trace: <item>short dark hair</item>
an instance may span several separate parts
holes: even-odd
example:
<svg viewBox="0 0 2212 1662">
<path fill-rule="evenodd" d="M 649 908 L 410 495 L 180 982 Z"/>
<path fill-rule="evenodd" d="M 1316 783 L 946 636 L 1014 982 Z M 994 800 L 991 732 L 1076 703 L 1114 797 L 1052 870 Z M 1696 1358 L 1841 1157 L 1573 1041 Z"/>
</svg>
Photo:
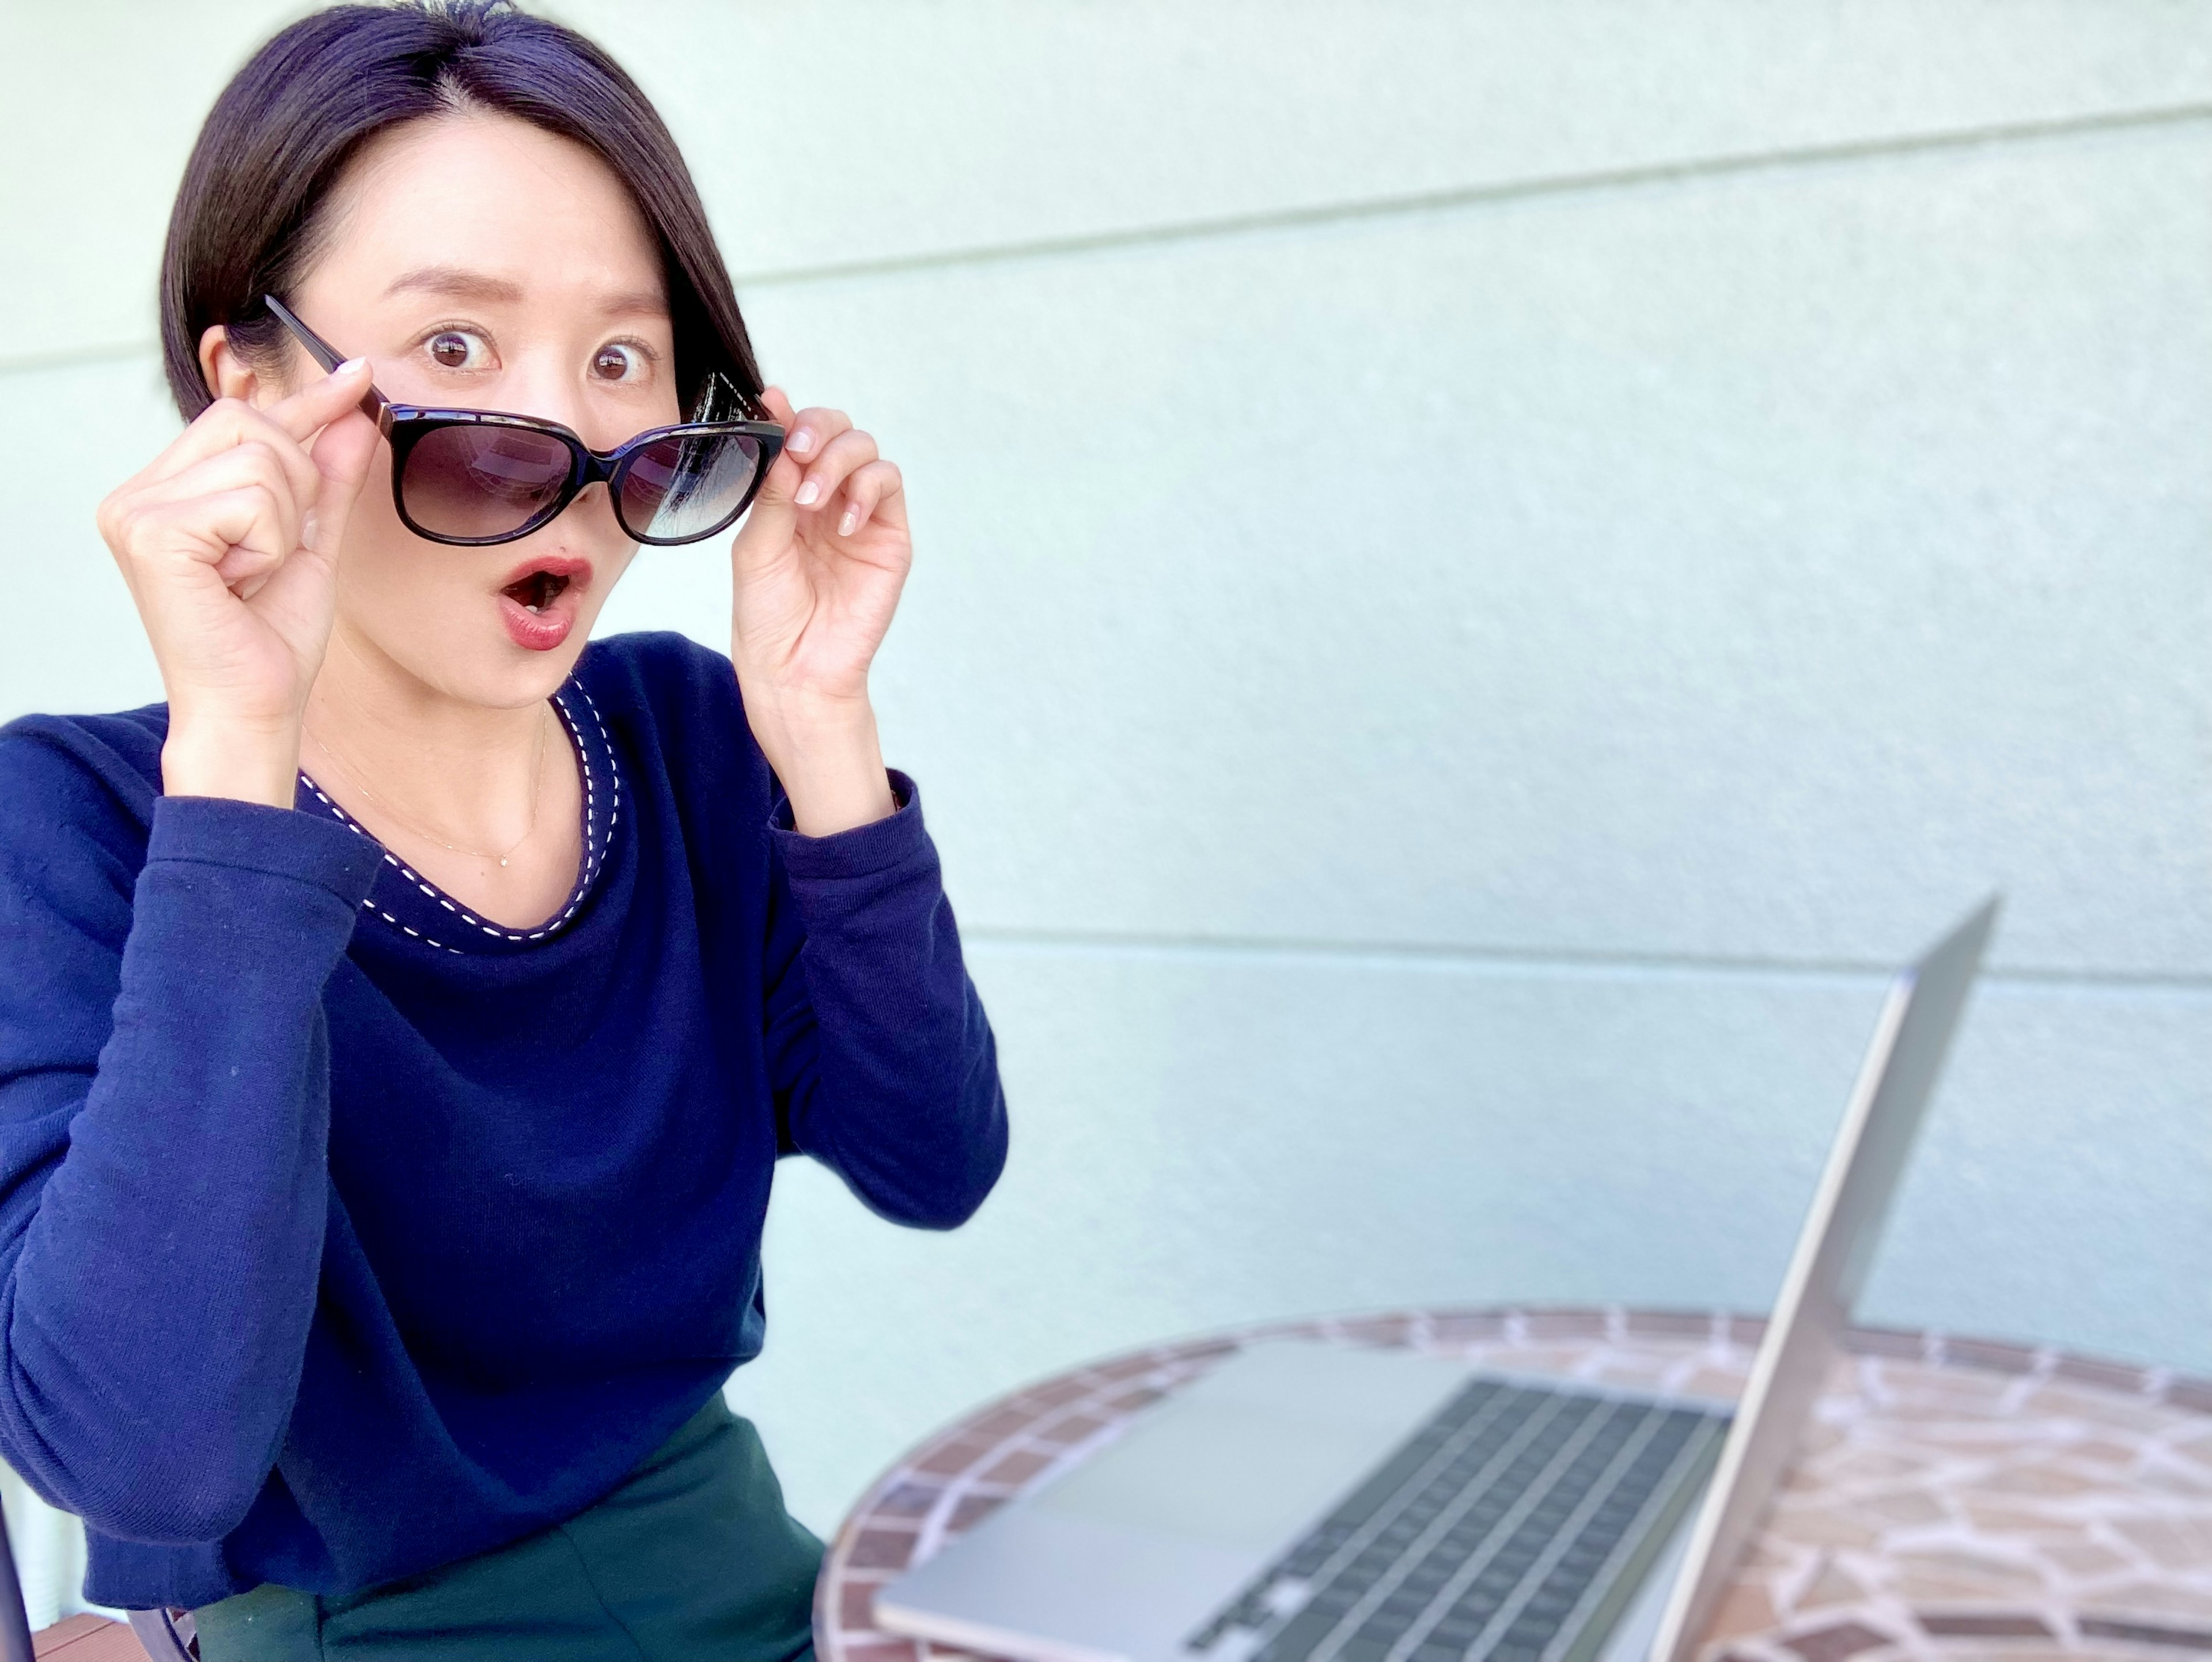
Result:
<svg viewBox="0 0 2212 1662">
<path fill-rule="evenodd" d="M 763 385 L 732 284 L 692 179 L 667 128 L 640 88 L 602 49 L 574 31 L 519 10 L 507 0 L 392 0 L 387 4 L 343 4 L 313 14 L 276 33 L 235 74 L 210 111 L 192 151 L 173 210 L 162 262 L 160 313 L 166 371 L 177 405 L 188 422 L 213 402 L 199 360 L 199 341 L 209 326 L 224 325 L 243 353 L 268 361 L 282 351 L 282 327 L 260 301 L 266 293 L 287 298 L 318 253 L 327 193 L 348 162 L 373 136 L 414 119 L 475 107 L 505 113 L 586 146 L 627 186 L 660 246 L 673 331 L 680 407 L 689 409 L 709 373 L 719 371 L 751 397 Z"/>
</svg>

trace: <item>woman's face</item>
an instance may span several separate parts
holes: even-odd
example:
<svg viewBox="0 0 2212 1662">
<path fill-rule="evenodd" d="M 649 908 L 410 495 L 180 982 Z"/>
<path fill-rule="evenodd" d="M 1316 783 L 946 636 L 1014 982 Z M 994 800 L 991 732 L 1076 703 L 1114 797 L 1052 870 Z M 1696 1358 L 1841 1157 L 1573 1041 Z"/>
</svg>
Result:
<svg viewBox="0 0 2212 1662">
<path fill-rule="evenodd" d="M 561 422 L 604 452 L 646 429 L 679 421 L 671 326 L 658 247 L 629 192 L 606 166 L 581 147 L 508 116 L 465 113 L 416 122 L 380 137 L 334 187 L 325 247 L 290 301 L 305 322 L 344 354 L 369 357 L 376 385 L 393 402 L 514 412 Z M 388 446 L 373 464 L 342 544 L 334 648 L 382 662 L 443 695 L 474 704 L 516 708 L 544 699 L 566 679 L 609 592 L 636 550 L 615 521 L 604 484 L 593 484 L 549 525 L 516 542 L 477 549 L 434 544 L 407 531 L 394 511 Z M 292 380 L 319 373 L 298 353 Z"/>
</svg>

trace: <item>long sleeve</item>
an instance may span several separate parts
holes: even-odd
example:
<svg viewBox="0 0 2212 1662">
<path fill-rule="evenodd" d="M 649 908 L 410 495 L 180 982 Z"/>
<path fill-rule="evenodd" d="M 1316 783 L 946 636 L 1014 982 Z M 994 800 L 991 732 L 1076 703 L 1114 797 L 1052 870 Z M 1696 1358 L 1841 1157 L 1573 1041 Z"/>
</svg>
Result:
<svg viewBox="0 0 2212 1662">
<path fill-rule="evenodd" d="M 866 1205 L 893 1221 L 921 1227 L 951 1228 L 971 1216 L 997 1179 L 1006 1157 L 1007 1124 L 991 1030 L 963 963 L 957 929 L 913 782 L 893 774 L 898 810 L 878 823 L 817 840 L 777 827 L 766 968 L 768 1055 L 785 1143 L 834 1167 Z"/>
<path fill-rule="evenodd" d="M 575 888 L 542 928 L 501 927 L 410 870 L 302 782 L 296 812 L 159 796 L 165 709 L 26 718 L 0 731 L 0 1457 L 88 1525 L 88 1597 L 109 1605 L 203 1604 L 265 1581 L 341 1596 L 468 1557 L 571 1517 L 614 1487 L 762 1348 L 761 1238 L 780 1152 L 819 1156 L 873 1209 L 912 1226 L 949 1227 L 970 1215 L 996 1179 L 1006 1147 L 994 1051 L 909 786 L 893 819 L 817 841 L 775 827 L 775 783 L 751 736 L 728 661 L 673 636 L 594 641 L 556 697 L 583 786 L 582 852 Z"/>
<path fill-rule="evenodd" d="M 374 873 L 375 849 L 341 826 L 287 811 L 208 799 L 159 800 L 136 880 L 117 850 L 122 811 L 68 758 L 35 740 L 0 743 L 0 1452 L 46 1496 L 113 1537 L 147 1542 L 213 1542 L 242 1519 L 271 1470 L 291 1413 L 315 1302 L 328 1206 L 329 1048 L 321 999 Z"/>
</svg>

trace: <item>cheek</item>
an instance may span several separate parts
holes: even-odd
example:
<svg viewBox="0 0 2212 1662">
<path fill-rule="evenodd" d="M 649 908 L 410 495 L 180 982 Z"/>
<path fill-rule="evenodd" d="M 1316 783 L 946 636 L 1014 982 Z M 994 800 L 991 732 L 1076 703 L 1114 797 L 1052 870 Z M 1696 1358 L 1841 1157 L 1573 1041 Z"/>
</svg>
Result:
<svg viewBox="0 0 2212 1662">
<path fill-rule="evenodd" d="M 418 539 L 400 522 L 390 495 L 388 466 L 374 470 L 349 522 L 340 562 L 338 605 L 340 614 L 396 661 L 419 668 L 449 652 L 472 630 L 480 633 L 485 612 L 481 581 L 482 551 L 448 548 Z"/>
<path fill-rule="evenodd" d="M 468 702 L 503 706 L 545 694 L 562 679 L 586 643 L 599 612 L 639 550 L 622 532 L 602 486 L 591 488 L 548 527 L 515 543 L 487 549 L 451 548 L 416 537 L 399 520 L 391 497 L 388 461 L 375 466 L 349 520 L 339 563 L 338 613 L 346 629 L 417 681 Z M 549 654 L 519 654 L 501 624 L 495 588 L 500 575 L 533 557 L 547 553 L 589 558 L 594 580 L 581 600 L 571 642 Z"/>
<path fill-rule="evenodd" d="M 639 551 L 638 546 L 624 539 L 604 559 L 594 555 L 594 581 L 587 600 L 585 616 L 594 617 L 609 598 L 616 585 L 626 573 Z"/>
<path fill-rule="evenodd" d="M 400 523 L 390 494 L 388 460 L 382 459 L 373 468 L 349 521 L 339 569 L 340 606 L 349 612 L 375 606 L 408 588 L 414 569 L 422 564 L 417 554 L 427 546 Z"/>
</svg>

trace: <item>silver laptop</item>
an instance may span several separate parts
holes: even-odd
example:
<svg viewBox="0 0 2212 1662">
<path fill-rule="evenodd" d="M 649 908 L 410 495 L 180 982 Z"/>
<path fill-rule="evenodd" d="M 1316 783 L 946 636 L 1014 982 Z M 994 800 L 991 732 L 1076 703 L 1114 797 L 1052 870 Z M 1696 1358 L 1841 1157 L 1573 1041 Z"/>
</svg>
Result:
<svg viewBox="0 0 2212 1662">
<path fill-rule="evenodd" d="M 1097 1458 L 1005 1508 L 878 1593 L 875 1619 L 888 1631 L 1034 1662 L 1687 1662 L 1787 1466 L 1833 1359 L 1994 924 L 1993 898 L 1898 977 L 1888 995 L 1740 1403 L 1470 1370 L 1446 1358 L 1285 1341 L 1249 1348 L 1147 1415 Z"/>
</svg>

